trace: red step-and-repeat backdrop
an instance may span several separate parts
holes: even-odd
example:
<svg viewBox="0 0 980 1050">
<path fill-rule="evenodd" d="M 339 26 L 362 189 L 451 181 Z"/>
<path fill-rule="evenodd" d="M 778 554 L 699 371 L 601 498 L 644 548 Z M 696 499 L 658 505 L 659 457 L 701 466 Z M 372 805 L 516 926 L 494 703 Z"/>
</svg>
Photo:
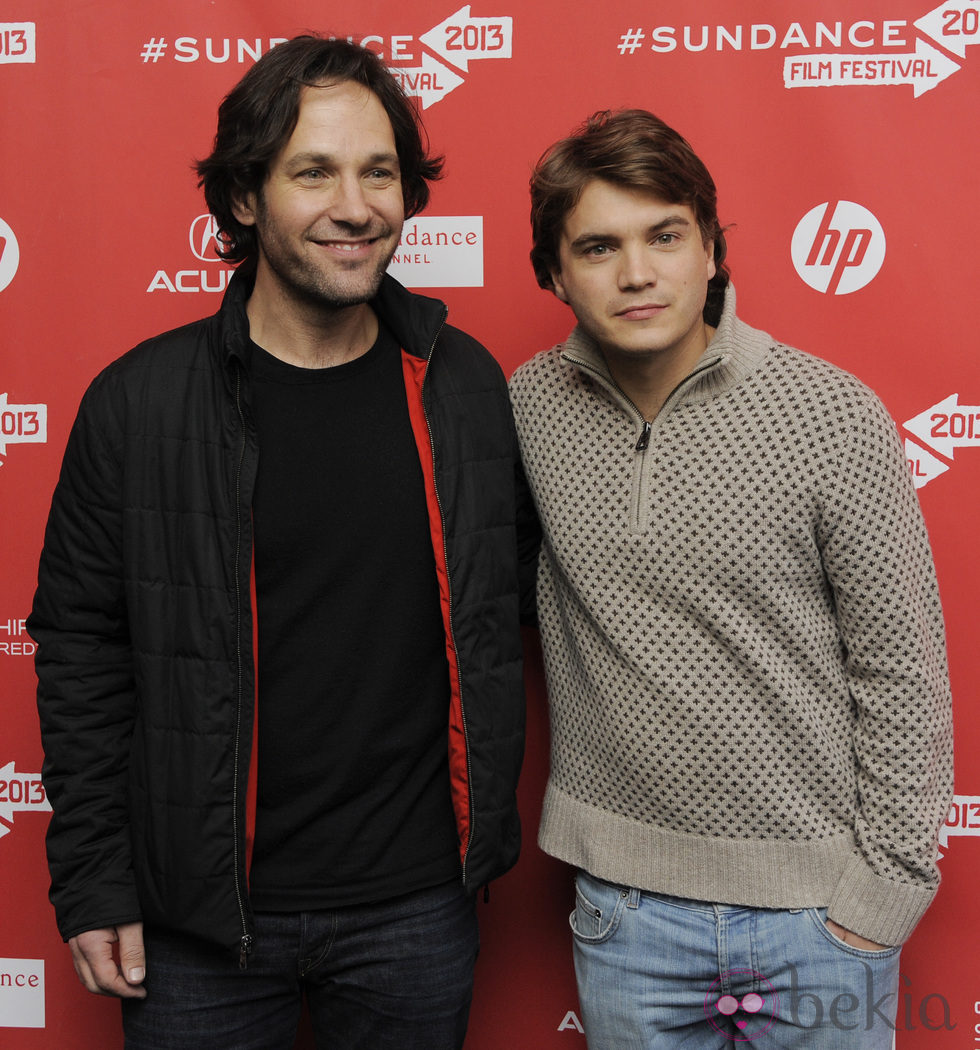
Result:
<svg viewBox="0 0 980 1050">
<path fill-rule="evenodd" d="M 687 136 L 716 178 L 743 319 L 857 374 L 880 394 L 899 427 L 932 537 L 946 613 L 957 728 L 956 797 L 941 835 L 943 887 L 903 954 L 897 1045 L 902 1050 L 980 1046 L 980 903 L 976 893 L 980 827 L 979 719 L 975 626 L 980 577 L 976 538 L 980 453 L 980 369 L 976 328 L 980 239 L 976 175 L 980 160 L 980 0 L 793 0 L 618 0 L 456 1 L 173 0 L 161 5 L 115 0 L 8 0 L 0 14 L 0 545 L 4 578 L 0 596 L 0 1044 L 11 1050 L 121 1047 L 117 1005 L 80 989 L 48 904 L 43 839 L 47 815 L 34 701 L 33 644 L 25 632 L 45 518 L 66 438 L 84 387 L 100 368 L 141 339 L 216 310 L 229 270 L 215 257 L 213 231 L 190 165 L 209 152 L 218 102 L 251 64 L 277 42 L 303 31 L 343 36 L 378 51 L 421 105 L 433 146 L 449 158 L 427 213 L 408 222 L 392 270 L 409 286 L 446 299 L 453 321 L 490 347 L 507 371 L 568 333 L 568 310 L 536 286 L 528 263 L 527 176 L 543 149 L 597 109 L 636 105 L 651 109 Z M 569 958 L 570 874 L 533 844 L 547 765 L 547 715 L 536 637 L 528 634 L 529 745 L 520 794 L 527 839 L 521 860 L 480 908 L 483 941 L 468 1047 L 571 1050 L 584 1046 Z"/>
</svg>

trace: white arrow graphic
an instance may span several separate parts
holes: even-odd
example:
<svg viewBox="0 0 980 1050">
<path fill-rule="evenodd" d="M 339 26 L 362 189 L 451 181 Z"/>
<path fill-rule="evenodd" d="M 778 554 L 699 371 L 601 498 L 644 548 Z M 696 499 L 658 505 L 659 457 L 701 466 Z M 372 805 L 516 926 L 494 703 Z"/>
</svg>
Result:
<svg viewBox="0 0 980 1050">
<path fill-rule="evenodd" d="M 3 392 L 0 396 L 0 455 L 7 455 L 7 444 L 22 443 L 46 443 L 47 406 L 43 404 L 25 405 L 8 404 L 8 394 Z"/>
<path fill-rule="evenodd" d="M 962 58 L 965 57 L 967 45 L 980 43 L 980 0 L 958 0 L 958 2 L 943 4 L 914 22 L 915 26 L 946 49 Z"/>
<path fill-rule="evenodd" d="M 434 28 L 419 37 L 420 41 L 456 67 L 468 73 L 468 61 L 490 58 L 510 58 L 512 49 L 513 19 L 508 16 L 484 18 L 470 18 L 471 5 L 467 4 Z"/>
<path fill-rule="evenodd" d="M 50 811 L 51 807 L 42 784 L 40 774 L 16 773 L 13 760 L 0 770 L 0 818 L 12 824 L 14 811 L 34 810 L 39 811 Z"/>
<path fill-rule="evenodd" d="M 933 88 L 960 69 L 959 65 L 924 41 L 917 39 L 915 53 L 870 55 L 862 54 L 808 54 L 784 59 L 784 84 L 785 88 L 851 86 L 889 86 L 911 84 L 916 98 Z"/>
<path fill-rule="evenodd" d="M 948 849 L 949 839 L 954 836 L 980 836 L 980 797 L 954 795 L 946 822 L 940 829 L 938 839 L 941 850 Z"/>
<path fill-rule="evenodd" d="M 961 406 L 958 402 L 958 394 L 955 393 L 904 423 L 904 427 L 924 444 L 947 459 L 953 460 L 955 448 L 980 446 L 980 406 Z"/>
<path fill-rule="evenodd" d="M 398 79 L 405 94 L 411 97 L 420 97 L 423 110 L 440 101 L 453 90 L 465 82 L 463 78 L 427 54 L 422 53 L 422 67 L 407 68 L 401 67 L 389 67 L 389 71 Z"/>
<path fill-rule="evenodd" d="M 948 464 L 942 461 L 906 437 L 904 443 L 905 453 L 912 475 L 914 486 L 917 490 L 923 487 L 949 469 Z"/>
</svg>

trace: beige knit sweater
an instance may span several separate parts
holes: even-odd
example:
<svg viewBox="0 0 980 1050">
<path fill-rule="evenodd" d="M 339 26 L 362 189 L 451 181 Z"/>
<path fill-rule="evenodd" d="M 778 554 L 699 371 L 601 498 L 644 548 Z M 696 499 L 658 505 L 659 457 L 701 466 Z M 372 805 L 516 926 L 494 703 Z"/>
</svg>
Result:
<svg viewBox="0 0 980 1050">
<path fill-rule="evenodd" d="M 510 387 L 525 464 L 545 532 L 538 579 L 538 602 L 552 720 L 551 768 L 539 840 L 544 850 L 609 881 L 695 899 L 772 908 L 826 907 L 837 923 L 881 944 L 902 943 L 926 909 L 938 885 L 936 836 L 952 795 L 952 728 L 942 615 L 927 536 L 896 429 L 874 393 L 833 365 L 782 345 L 737 319 L 731 287 L 718 331 L 694 372 L 670 397 L 642 443 L 643 420 L 612 380 L 599 350 L 581 330 L 517 369 Z"/>
</svg>

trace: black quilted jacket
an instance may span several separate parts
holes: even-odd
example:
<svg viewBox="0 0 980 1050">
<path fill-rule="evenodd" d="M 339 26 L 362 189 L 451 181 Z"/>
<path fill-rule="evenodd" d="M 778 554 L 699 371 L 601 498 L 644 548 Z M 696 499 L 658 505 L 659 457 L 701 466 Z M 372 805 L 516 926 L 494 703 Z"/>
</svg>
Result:
<svg viewBox="0 0 980 1050">
<path fill-rule="evenodd" d="M 250 505 L 259 449 L 249 413 L 247 279 L 240 273 L 231 281 L 219 314 L 145 342 L 104 370 L 85 394 L 69 441 L 46 532 L 29 632 L 37 643 L 38 702 L 45 754 L 43 777 L 53 811 L 47 842 L 54 905 L 62 937 L 139 919 L 248 951 L 252 926 L 247 887 L 254 688 Z M 533 590 L 534 523 L 524 520 L 526 499 L 505 383 L 497 363 L 478 343 L 445 323 L 447 308 L 386 279 L 374 306 L 401 342 L 410 408 L 442 550 L 436 552 L 453 677 L 450 722 L 451 777 L 465 884 L 476 889 L 516 862 L 520 836 L 514 795 L 523 749 L 523 697 L 517 599 Z"/>
</svg>

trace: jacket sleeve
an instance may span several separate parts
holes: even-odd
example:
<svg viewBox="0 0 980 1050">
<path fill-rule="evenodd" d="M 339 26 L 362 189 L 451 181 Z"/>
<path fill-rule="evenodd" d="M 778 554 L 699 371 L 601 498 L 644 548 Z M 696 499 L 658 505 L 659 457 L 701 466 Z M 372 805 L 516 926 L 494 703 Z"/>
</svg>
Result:
<svg viewBox="0 0 980 1050">
<path fill-rule="evenodd" d="M 836 437 L 837 461 L 825 498 L 821 551 L 827 576 L 833 588 L 840 634 L 845 650 L 845 674 L 857 718 L 852 747 L 857 767 L 858 803 L 854 829 L 856 850 L 833 893 L 827 915 L 840 925 L 880 944 L 897 944 L 905 941 L 933 898 L 939 883 L 937 835 L 947 814 L 952 792 L 952 716 L 942 611 L 928 537 L 896 428 L 881 403 L 866 390 Z"/>
<path fill-rule="evenodd" d="M 533 496 L 523 464 L 516 427 L 517 406 L 514 394 L 513 385 L 509 383 L 509 399 L 514 420 L 516 521 L 517 528 L 520 616 L 522 625 L 538 627 L 536 598 L 536 580 L 542 536 L 541 526 Z"/>
<path fill-rule="evenodd" d="M 44 754 L 42 777 L 53 811 L 47 837 L 52 899 L 62 937 L 141 918 L 132 873 L 127 807 L 127 778 L 129 749 L 136 711 L 133 662 L 128 631 L 123 573 L 122 439 L 103 374 L 85 395 L 68 443 L 47 526 L 39 569 L 39 581 L 28 629 L 37 644 L 38 705 Z"/>
<path fill-rule="evenodd" d="M 533 498 L 526 476 L 515 430 L 514 442 L 516 523 L 520 620 L 523 625 L 537 627 L 536 584 L 537 571 L 541 542 L 541 528 Z"/>
</svg>

